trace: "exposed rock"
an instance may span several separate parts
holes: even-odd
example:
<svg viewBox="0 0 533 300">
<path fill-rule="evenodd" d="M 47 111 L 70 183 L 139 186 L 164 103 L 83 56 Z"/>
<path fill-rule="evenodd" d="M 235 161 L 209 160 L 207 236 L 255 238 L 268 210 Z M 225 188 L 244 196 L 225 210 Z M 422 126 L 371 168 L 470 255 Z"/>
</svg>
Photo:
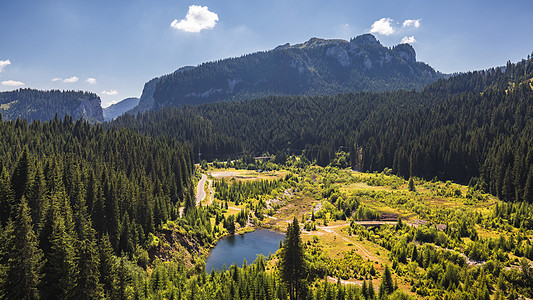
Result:
<svg viewBox="0 0 533 300">
<path fill-rule="evenodd" d="M 141 97 L 140 97 L 138 105 L 129 111 L 127 112 L 130 113 L 135 114 L 139 112 L 144 112 L 151 109 L 154 105 L 155 101 L 154 102 L 153 94 L 155 90 L 157 84 L 161 79 L 162 78 L 158 77 L 151 80 L 145 84 Z"/>
<path fill-rule="evenodd" d="M 104 122 L 103 111 L 101 105 L 101 101 L 99 97 L 95 98 L 87 99 L 83 99 L 83 101 L 74 112 L 73 115 L 75 119 L 81 118 L 90 121 Z"/>
<path fill-rule="evenodd" d="M 374 35 L 370 34 L 365 34 L 361 35 L 350 41 L 353 43 L 357 45 L 372 45 L 381 46 L 380 42 L 376 39 Z"/>
<path fill-rule="evenodd" d="M 291 47 L 290 43 L 285 43 L 287 44 L 277 46 L 277 47 L 273 49 L 275 50 L 280 50 L 287 49 Z"/>
<path fill-rule="evenodd" d="M 409 44 L 402 44 L 395 46 L 392 50 L 400 56 L 400 57 L 409 62 L 415 62 L 416 60 L 416 53 L 413 47 Z"/>
<path fill-rule="evenodd" d="M 184 67 L 171 74 L 156 78 L 146 84 L 138 106 L 132 112 L 143 111 L 168 105 L 193 105 L 219 101 L 244 100 L 271 95 L 317 95 L 364 91 L 381 91 L 397 89 L 420 89 L 427 84 L 436 81 L 441 75 L 427 65 L 416 61 L 416 55 L 410 45 L 400 45 L 393 49 L 385 47 L 371 34 L 365 34 L 350 40 L 311 38 L 306 42 L 294 45 L 286 44 L 277 47 L 273 50 L 254 53 L 239 57 L 204 63 L 196 67 Z"/>
<path fill-rule="evenodd" d="M 346 67 L 350 66 L 350 58 L 346 51 L 342 48 L 339 46 L 334 46 L 327 49 L 326 54 L 328 56 L 334 57 L 339 63 L 341 66 Z"/>
<path fill-rule="evenodd" d="M 372 69 L 372 63 L 371 59 L 367 56 L 366 55 L 363 62 L 364 64 L 366 69 Z"/>
</svg>

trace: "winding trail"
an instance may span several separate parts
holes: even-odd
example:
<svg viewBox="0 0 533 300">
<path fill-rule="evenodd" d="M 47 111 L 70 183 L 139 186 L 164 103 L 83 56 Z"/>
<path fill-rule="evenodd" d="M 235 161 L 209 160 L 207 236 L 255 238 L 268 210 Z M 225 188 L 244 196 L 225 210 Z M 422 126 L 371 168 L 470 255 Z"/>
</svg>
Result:
<svg viewBox="0 0 533 300">
<path fill-rule="evenodd" d="M 196 205 L 199 206 L 201 201 L 206 197 L 206 194 L 204 188 L 205 184 L 207 180 L 207 175 L 203 174 L 202 175 L 200 181 L 199 181 L 197 186 L 196 201 Z"/>
<path fill-rule="evenodd" d="M 202 173 L 201 179 L 198 183 L 197 187 L 196 200 L 196 206 L 199 206 L 201 202 L 206 196 L 206 194 L 204 188 L 205 184 L 207 180 L 207 175 L 203 174 Z M 184 212 L 185 207 L 180 207 L 179 209 L 179 213 L 180 217 L 182 217 Z M 212 190 L 212 189 L 213 188 L 209 189 Z"/>
<path fill-rule="evenodd" d="M 345 226 L 349 226 L 349 224 L 337 224 L 339 225 L 325 226 L 317 226 L 317 230 L 322 230 L 329 233 L 333 233 L 335 235 L 340 237 L 346 242 L 351 243 L 356 247 L 368 258 L 373 261 L 381 262 L 381 260 L 376 257 L 369 252 L 360 242 L 354 239 L 349 239 L 335 231 L 336 228 L 345 227 Z"/>
</svg>

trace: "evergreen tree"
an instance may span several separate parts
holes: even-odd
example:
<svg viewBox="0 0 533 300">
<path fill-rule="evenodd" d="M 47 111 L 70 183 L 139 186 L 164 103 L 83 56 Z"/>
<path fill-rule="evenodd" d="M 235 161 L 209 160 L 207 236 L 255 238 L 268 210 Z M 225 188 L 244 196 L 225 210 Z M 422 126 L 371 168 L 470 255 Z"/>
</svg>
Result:
<svg viewBox="0 0 533 300">
<path fill-rule="evenodd" d="M 34 177 L 34 173 L 33 160 L 31 156 L 27 147 L 26 146 L 18 162 L 13 174 L 12 179 L 12 184 L 16 199 L 20 199 L 23 195 L 27 197 L 29 193 Z"/>
<path fill-rule="evenodd" d="M 375 299 L 376 295 L 375 297 L 375 291 L 372 280 L 371 279 L 368 285 L 368 295 L 367 299 Z"/>
<path fill-rule="evenodd" d="M 408 187 L 409 191 L 414 192 L 416 191 L 416 189 L 413 178 L 411 176 L 409 179 Z"/>
<path fill-rule="evenodd" d="M 46 223 L 48 227 L 43 229 L 41 238 L 46 239 L 46 247 L 42 247 L 46 258 L 46 262 L 43 268 L 44 275 L 42 291 L 43 297 L 47 298 L 56 297 L 65 298 L 72 297 L 72 292 L 76 284 L 77 274 L 78 269 L 76 265 L 75 258 L 74 239 L 67 231 L 65 225 L 65 221 L 58 205 L 58 199 L 54 197 L 51 200 L 51 205 L 46 217 L 48 219 Z"/>
<path fill-rule="evenodd" d="M 392 275 L 388 265 L 385 265 L 385 267 L 383 275 L 381 284 L 379 290 L 379 296 L 381 299 L 384 295 L 388 295 L 394 292 L 394 286 L 392 278 Z"/>
<path fill-rule="evenodd" d="M 36 168 L 35 177 L 33 182 L 30 188 L 30 192 L 28 198 L 28 204 L 31 211 L 34 228 L 38 228 L 42 218 L 45 210 L 47 206 L 46 189 L 46 183 L 42 167 L 38 164 Z"/>
<path fill-rule="evenodd" d="M 285 240 L 280 256 L 280 264 L 281 276 L 289 292 L 290 299 L 304 299 L 305 295 L 305 284 L 304 280 L 306 277 L 306 264 L 304 256 L 304 250 L 302 241 L 300 235 L 300 230 L 296 216 L 288 227 Z"/>
<path fill-rule="evenodd" d="M 95 239 L 95 231 L 91 225 L 91 221 L 86 208 L 83 197 L 77 200 L 76 228 L 77 227 L 76 233 L 79 239 L 76 243 L 76 262 L 78 275 L 77 278 L 76 286 L 73 293 L 74 298 L 79 299 L 98 299 L 103 297 L 103 289 L 100 283 L 99 255 Z"/>
<path fill-rule="evenodd" d="M 5 225 L 10 217 L 14 218 L 16 210 L 14 193 L 12 189 L 11 183 L 8 171 L 2 166 L 0 166 L 0 225 Z"/>
<path fill-rule="evenodd" d="M 104 292 L 107 297 L 109 297 L 112 295 L 114 288 L 114 279 L 116 275 L 116 259 L 113 253 L 113 249 L 111 244 L 109 240 L 109 236 L 106 234 L 99 240 L 99 258 L 100 266 L 99 270 L 100 278 L 100 282 L 103 286 Z"/>
<path fill-rule="evenodd" d="M 40 296 L 38 287 L 42 276 L 41 271 L 43 263 L 43 253 L 38 247 L 37 240 L 32 227 L 31 215 L 25 197 L 22 197 L 17 212 L 15 221 L 13 224 L 13 235 L 9 238 L 8 245 L 9 252 L 8 257 L 6 276 L 3 288 L 4 295 L 9 299 L 38 299 Z"/>
<path fill-rule="evenodd" d="M 529 203 L 533 203 L 533 166 L 531 166 L 527 179 L 524 191 L 524 201 L 528 202 Z"/>
</svg>

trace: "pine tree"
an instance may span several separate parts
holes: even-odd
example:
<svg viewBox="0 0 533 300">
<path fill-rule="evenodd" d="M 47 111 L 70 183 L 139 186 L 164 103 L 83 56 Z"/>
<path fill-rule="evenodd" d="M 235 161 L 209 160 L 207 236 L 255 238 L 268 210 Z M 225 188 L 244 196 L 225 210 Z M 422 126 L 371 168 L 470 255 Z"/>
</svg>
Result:
<svg viewBox="0 0 533 300">
<path fill-rule="evenodd" d="M 7 299 L 38 299 L 40 295 L 38 288 L 42 276 L 41 271 L 43 264 L 43 252 L 38 248 L 37 239 L 32 228 L 31 214 L 24 196 L 22 197 L 17 211 L 16 219 L 13 225 L 13 233 L 8 242 L 8 247 L 9 251 L 8 258 L 6 276 L 3 288 Z"/>
<path fill-rule="evenodd" d="M 99 255 L 95 239 L 95 231 L 91 225 L 91 221 L 84 202 L 84 198 L 79 198 L 76 202 L 77 211 L 75 223 L 76 225 L 76 233 L 79 239 L 76 243 L 76 262 L 78 273 L 76 284 L 73 294 L 74 298 L 79 299 L 98 299 L 103 297 L 103 289 L 100 283 L 99 260 Z"/>
<path fill-rule="evenodd" d="M 524 191 L 524 201 L 528 202 L 529 203 L 533 203 L 533 166 L 532 166 L 529 171 L 529 174 L 528 174 L 526 183 Z"/>
<path fill-rule="evenodd" d="M 43 297 L 47 298 L 54 297 L 67 298 L 72 296 L 72 292 L 76 284 L 77 274 L 78 270 L 76 264 L 75 259 L 74 238 L 68 233 L 65 225 L 65 221 L 58 205 L 58 199 L 54 196 L 51 200 L 51 205 L 46 217 L 46 226 L 42 231 L 41 239 L 46 239 L 45 247 L 43 247 L 44 253 L 46 258 L 46 262 L 43 268 L 44 275 L 43 280 L 43 290 L 42 288 Z"/>
<path fill-rule="evenodd" d="M 15 199 L 14 192 L 13 192 L 8 172 L 3 166 L 0 166 L 0 225 L 5 225 L 10 217 L 14 218 L 16 210 Z"/>
<path fill-rule="evenodd" d="M 408 187 L 409 191 L 414 192 L 416 191 L 416 189 L 413 178 L 411 176 L 409 179 Z"/>
<path fill-rule="evenodd" d="M 380 297 L 381 299 L 382 295 L 386 295 L 390 294 L 394 291 L 394 287 L 392 277 L 392 275 L 388 265 L 385 265 L 385 269 L 384 271 L 382 280 L 379 291 L 380 293 Z"/>
<path fill-rule="evenodd" d="M 292 223 L 288 225 L 285 241 L 281 251 L 280 260 L 281 277 L 288 289 L 289 293 L 290 299 L 303 299 L 305 296 L 305 289 L 304 291 L 305 284 L 304 279 L 306 276 L 306 264 L 304 256 L 304 250 L 302 241 L 300 235 L 300 230 L 296 216 Z"/>
<path fill-rule="evenodd" d="M 23 195 L 27 197 L 29 193 L 34 177 L 34 173 L 33 160 L 29 152 L 27 146 L 23 152 L 18 162 L 13 174 L 12 179 L 12 184 L 16 199 L 20 199 Z"/>
<path fill-rule="evenodd" d="M 366 299 L 375 299 L 375 291 L 372 280 L 371 279 L 368 285 L 368 298 Z"/>
<path fill-rule="evenodd" d="M 28 204 L 31 210 L 32 218 L 35 228 L 38 228 L 42 218 L 45 210 L 47 206 L 46 189 L 46 183 L 43 171 L 39 164 L 37 165 L 34 180 L 30 188 L 30 192 L 28 198 Z"/>
<path fill-rule="evenodd" d="M 111 244 L 109 240 L 109 236 L 106 234 L 99 240 L 99 258 L 100 266 L 99 270 L 100 278 L 100 282 L 103 286 L 104 291 L 107 297 L 111 296 L 114 289 L 114 279 L 116 275 L 116 259 L 113 253 L 113 249 Z"/>
</svg>

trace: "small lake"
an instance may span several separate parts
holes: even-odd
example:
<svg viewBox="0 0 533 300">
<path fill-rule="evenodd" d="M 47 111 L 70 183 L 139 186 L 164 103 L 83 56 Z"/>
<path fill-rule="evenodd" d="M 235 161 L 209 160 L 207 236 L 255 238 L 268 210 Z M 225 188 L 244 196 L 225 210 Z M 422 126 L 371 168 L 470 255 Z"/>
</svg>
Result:
<svg viewBox="0 0 533 300">
<path fill-rule="evenodd" d="M 211 251 L 206 261 L 206 272 L 210 273 L 212 269 L 221 270 L 224 264 L 228 267 L 234 264 L 242 266 L 244 258 L 250 265 L 257 257 L 257 255 L 262 254 L 267 258 L 270 253 L 273 254 L 278 250 L 280 241 L 284 239 L 285 234 L 279 232 L 263 229 L 256 229 L 255 231 L 247 233 L 243 235 L 232 235 L 219 240 L 216 245 Z"/>
</svg>

